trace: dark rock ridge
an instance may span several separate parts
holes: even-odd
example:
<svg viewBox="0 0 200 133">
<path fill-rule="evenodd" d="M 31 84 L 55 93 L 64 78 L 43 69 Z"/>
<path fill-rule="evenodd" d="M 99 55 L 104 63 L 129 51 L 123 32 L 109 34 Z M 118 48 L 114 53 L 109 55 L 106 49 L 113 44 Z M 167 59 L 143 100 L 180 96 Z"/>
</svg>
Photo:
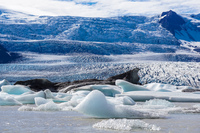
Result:
<svg viewBox="0 0 200 133">
<path fill-rule="evenodd" d="M 177 30 L 180 31 L 182 29 L 181 26 L 186 23 L 182 17 L 180 16 L 175 12 L 171 10 L 170 11 L 164 12 L 161 14 L 161 18 L 162 17 L 159 22 L 160 24 L 161 22 L 161 26 L 165 28 L 169 31 L 174 35 L 175 35 L 175 31 Z"/>
<path fill-rule="evenodd" d="M 18 81 L 14 84 L 16 85 L 17 84 L 28 86 L 34 91 L 38 91 L 48 89 L 52 91 L 52 92 L 56 92 L 60 91 L 61 92 L 65 92 L 65 93 L 75 88 L 82 87 L 80 86 L 92 85 L 96 85 L 101 84 L 105 85 L 106 84 L 110 85 L 114 85 L 116 80 L 118 79 L 122 79 L 135 84 L 139 84 L 139 80 L 138 71 L 141 69 L 137 68 L 134 68 L 134 69 L 118 75 L 113 76 L 105 80 L 91 79 L 78 80 L 76 81 L 70 82 L 66 82 L 54 83 L 46 79 L 35 79 L 24 81 Z"/>
<path fill-rule="evenodd" d="M 19 54 L 7 51 L 4 47 L 0 45 L 0 63 L 7 63 L 17 60 L 15 59 L 19 59 L 21 56 Z"/>
<path fill-rule="evenodd" d="M 23 81 L 18 81 L 14 84 L 16 85 L 17 84 L 28 86 L 32 89 L 31 90 L 35 91 L 46 90 L 44 89 L 49 89 L 53 92 L 57 92 L 56 88 L 55 83 L 53 83 L 50 81 L 46 79 L 35 79 L 31 80 Z"/>
</svg>

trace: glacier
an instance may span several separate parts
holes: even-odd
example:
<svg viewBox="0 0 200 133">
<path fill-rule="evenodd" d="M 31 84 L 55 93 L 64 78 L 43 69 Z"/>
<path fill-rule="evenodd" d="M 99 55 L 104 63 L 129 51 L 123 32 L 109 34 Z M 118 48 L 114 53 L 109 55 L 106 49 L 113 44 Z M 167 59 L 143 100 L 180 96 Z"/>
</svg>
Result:
<svg viewBox="0 0 200 133">
<path fill-rule="evenodd" d="M 167 53 L 174 53 L 178 50 L 191 50 L 186 47 L 182 47 L 182 42 L 179 40 L 183 40 L 188 42 L 193 41 L 198 42 L 200 32 L 199 31 L 198 15 L 180 15 L 180 17 L 186 22 L 179 25 L 182 29 L 179 28 L 171 33 L 166 27 L 159 23 L 160 22 L 165 19 L 170 19 L 161 15 L 149 16 L 123 16 L 103 18 L 80 17 L 66 16 L 37 16 L 16 12 L 9 10 L 1 9 L 2 14 L 0 14 L 1 21 L 0 22 L 0 42 L 7 50 L 20 52 L 25 51 L 40 53 L 62 54 L 81 53 L 90 53 L 99 55 L 122 54 L 129 54 L 142 52 Z M 179 15 L 175 14 L 171 19 L 176 19 Z M 172 11 L 164 12 L 170 16 Z M 16 17 L 18 14 L 20 17 Z M 53 47 L 54 51 L 51 50 Z"/>
</svg>

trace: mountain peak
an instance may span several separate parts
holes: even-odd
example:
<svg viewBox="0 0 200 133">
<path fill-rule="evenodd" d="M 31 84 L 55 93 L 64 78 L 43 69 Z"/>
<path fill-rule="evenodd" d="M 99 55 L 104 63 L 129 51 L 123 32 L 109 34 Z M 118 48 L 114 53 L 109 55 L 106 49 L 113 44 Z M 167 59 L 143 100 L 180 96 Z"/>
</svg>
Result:
<svg viewBox="0 0 200 133">
<path fill-rule="evenodd" d="M 171 10 L 170 11 L 164 12 L 161 14 L 161 18 L 159 22 L 160 23 L 162 23 L 160 24 L 174 35 L 175 34 L 175 30 L 176 30 L 180 31 L 182 29 L 181 26 L 182 25 L 186 23 L 182 17 L 175 12 Z"/>
</svg>

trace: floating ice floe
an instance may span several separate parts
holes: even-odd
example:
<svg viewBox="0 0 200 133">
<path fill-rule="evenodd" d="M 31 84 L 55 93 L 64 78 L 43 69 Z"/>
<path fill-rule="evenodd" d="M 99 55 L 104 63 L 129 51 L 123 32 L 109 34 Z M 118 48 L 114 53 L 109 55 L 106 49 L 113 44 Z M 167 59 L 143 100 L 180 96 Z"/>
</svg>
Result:
<svg viewBox="0 0 200 133">
<path fill-rule="evenodd" d="M 168 92 L 175 91 L 177 90 L 177 87 L 172 85 L 167 84 L 155 83 L 149 83 L 151 84 L 147 84 L 143 86 L 152 91 L 164 92 Z"/>
<path fill-rule="evenodd" d="M 148 83 L 150 84 L 146 84 L 143 86 L 152 91 L 165 92 L 182 92 L 182 90 L 189 89 L 196 89 L 194 87 L 186 86 L 177 86 L 168 84 L 156 83 Z"/>
<path fill-rule="evenodd" d="M 173 102 L 200 102 L 200 94 L 191 93 L 175 92 L 161 92 L 147 91 L 143 92 L 145 91 L 134 91 L 130 92 L 127 92 L 122 94 L 118 94 L 115 96 L 120 97 L 128 96 L 130 97 L 135 101 L 144 101 L 154 99 L 162 99 L 167 100 Z"/>
<path fill-rule="evenodd" d="M 102 120 L 102 121 L 97 123 L 93 125 L 93 128 L 106 129 L 116 130 L 123 131 L 128 131 L 141 129 L 144 130 L 157 131 L 161 130 L 161 128 L 155 125 L 147 123 L 141 120 L 137 120 L 125 119 L 110 119 L 106 120 Z"/>
<path fill-rule="evenodd" d="M 4 85 L 1 87 L 1 91 L 3 92 L 7 92 L 5 93 L 16 95 L 20 95 L 27 92 L 31 92 L 31 89 L 29 87 L 21 85 Z"/>
<path fill-rule="evenodd" d="M 163 114 L 159 113 L 155 113 L 147 112 L 136 110 L 130 106 L 120 105 L 116 105 L 112 103 L 108 102 L 108 101 L 104 95 L 104 94 L 97 90 L 94 90 L 86 96 L 82 102 L 76 106 L 74 110 L 75 110 L 84 114 L 88 115 L 92 117 L 101 118 L 158 118 L 163 117 Z"/>
</svg>

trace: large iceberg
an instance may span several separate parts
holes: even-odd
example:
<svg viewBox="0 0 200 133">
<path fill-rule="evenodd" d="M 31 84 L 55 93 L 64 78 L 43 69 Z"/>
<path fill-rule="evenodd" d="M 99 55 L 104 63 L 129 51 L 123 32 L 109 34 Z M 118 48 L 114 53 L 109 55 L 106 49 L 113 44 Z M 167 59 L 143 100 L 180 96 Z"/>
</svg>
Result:
<svg viewBox="0 0 200 133">
<path fill-rule="evenodd" d="M 131 107 L 131 106 L 120 105 L 116 105 L 109 102 L 107 100 L 103 93 L 97 90 L 94 90 L 86 96 L 82 102 L 75 107 L 75 110 L 79 112 L 83 113 L 92 117 L 99 118 L 157 118 L 164 117 L 157 113 L 153 113 L 136 110 L 132 108 Z"/>
</svg>

